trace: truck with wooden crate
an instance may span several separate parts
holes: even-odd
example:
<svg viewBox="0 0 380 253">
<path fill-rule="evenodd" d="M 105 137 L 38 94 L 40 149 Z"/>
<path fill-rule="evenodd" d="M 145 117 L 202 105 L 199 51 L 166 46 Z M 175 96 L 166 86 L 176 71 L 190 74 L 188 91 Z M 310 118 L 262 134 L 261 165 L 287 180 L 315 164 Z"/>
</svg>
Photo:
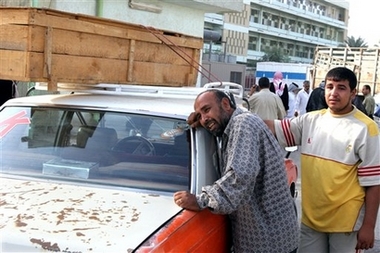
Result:
<svg viewBox="0 0 380 253">
<path fill-rule="evenodd" d="M 372 94 L 373 95 L 380 93 L 380 48 L 363 48 L 335 47 L 317 47 L 315 51 L 313 66 L 310 70 L 310 73 L 313 87 L 318 87 L 319 85 L 325 78 L 326 73 L 332 68 L 340 66 L 343 66 L 353 70 L 357 77 L 358 81 L 358 85 L 357 89 L 360 94 L 361 92 L 361 88 L 365 85 L 370 85 Z"/>
<path fill-rule="evenodd" d="M 76 14 L 49 9 L 37 8 L 22 8 L 0 7 L 0 79 L 5 79 L 29 82 L 44 82 L 48 84 L 48 90 L 57 90 L 57 83 L 68 83 L 76 85 L 104 83 L 149 85 L 158 86 L 195 86 L 197 80 L 200 55 L 204 40 L 200 38 L 144 26 L 81 14 Z"/>
</svg>

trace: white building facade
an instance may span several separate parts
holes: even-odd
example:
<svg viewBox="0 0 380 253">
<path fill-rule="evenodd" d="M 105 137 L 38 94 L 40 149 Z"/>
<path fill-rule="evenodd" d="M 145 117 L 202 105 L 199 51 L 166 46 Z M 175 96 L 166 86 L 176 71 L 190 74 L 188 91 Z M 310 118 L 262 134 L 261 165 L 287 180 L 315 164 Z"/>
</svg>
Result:
<svg viewBox="0 0 380 253">
<path fill-rule="evenodd" d="M 222 52 L 226 55 L 232 55 L 236 57 L 236 62 L 246 64 L 253 67 L 258 60 L 268 51 L 278 48 L 289 57 L 291 62 L 300 63 L 312 63 L 314 52 L 316 46 L 335 46 L 342 45 L 347 37 L 347 33 L 349 6 L 348 1 L 318 0 L 244 0 L 244 8 L 242 12 L 221 14 L 209 13 L 205 14 L 205 29 L 215 31 L 221 33 L 221 39 L 217 42 L 205 43 L 204 50 L 207 53 L 211 47 L 213 53 L 217 53 Z"/>
<path fill-rule="evenodd" d="M 46 8 L 75 13 L 101 17 L 136 24 L 140 24 L 146 26 L 150 26 L 167 31 L 179 33 L 197 37 L 203 37 L 204 15 L 208 12 L 216 13 L 235 12 L 240 12 L 243 8 L 243 0 L 216 1 L 204 0 L 188 0 L 184 1 L 172 0 L 74 0 L 0 0 L 0 6 L 11 7 L 27 7 Z"/>
</svg>

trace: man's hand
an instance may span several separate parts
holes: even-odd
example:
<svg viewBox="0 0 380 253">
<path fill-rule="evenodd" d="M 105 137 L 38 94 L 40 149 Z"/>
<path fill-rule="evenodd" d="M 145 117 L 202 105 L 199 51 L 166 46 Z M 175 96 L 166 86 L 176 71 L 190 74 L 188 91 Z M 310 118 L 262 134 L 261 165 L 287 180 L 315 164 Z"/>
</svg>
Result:
<svg viewBox="0 0 380 253">
<path fill-rule="evenodd" d="M 357 236 L 357 241 L 356 250 L 359 250 L 373 248 L 375 239 L 374 232 L 376 225 L 376 221 L 378 212 L 380 196 L 380 185 L 366 187 L 365 206 L 365 214 L 362 226 L 359 230 Z"/>
<path fill-rule="evenodd" d="M 255 83 L 254 85 L 252 85 L 248 94 L 250 96 L 256 92 L 257 86 Z"/>
<path fill-rule="evenodd" d="M 358 250 L 367 250 L 374 247 L 374 229 L 371 227 L 368 228 L 364 226 L 363 226 L 359 229 L 357 237 L 357 244 L 355 249 Z"/>
<path fill-rule="evenodd" d="M 201 127 L 200 120 L 200 114 L 195 112 L 192 112 L 188 117 L 187 122 L 192 128 Z"/>
<path fill-rule="evenodd" d="M 197 202 L 195 195 L 192 194 L 186 191 L 181 191 L 174 193 L 174 202 L 179 206 L 186 209 L 195 211 L 199 211 L 201 210 Z"/>
</svg>

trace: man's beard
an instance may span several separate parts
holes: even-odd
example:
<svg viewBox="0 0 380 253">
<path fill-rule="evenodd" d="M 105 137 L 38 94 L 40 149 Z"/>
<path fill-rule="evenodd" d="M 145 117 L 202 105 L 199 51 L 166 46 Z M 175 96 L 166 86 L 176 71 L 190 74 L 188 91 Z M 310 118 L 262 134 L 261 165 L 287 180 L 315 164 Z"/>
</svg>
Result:
<svg viewBox="0 0 380 253">
<path fill-rule="evenodd" d="M 212 131 L 208 130 L 215 136 L 217 136 L 219 137 L 223 135 L 224 131 L 227 126 L 228 123 L 230 119 L 230 116 L 226 113 L 228 112 L 224 111 L 222 107 L 220 107 L 220 117 L 219 124 L 218 122 L 219 127 Z"/>
</svg>

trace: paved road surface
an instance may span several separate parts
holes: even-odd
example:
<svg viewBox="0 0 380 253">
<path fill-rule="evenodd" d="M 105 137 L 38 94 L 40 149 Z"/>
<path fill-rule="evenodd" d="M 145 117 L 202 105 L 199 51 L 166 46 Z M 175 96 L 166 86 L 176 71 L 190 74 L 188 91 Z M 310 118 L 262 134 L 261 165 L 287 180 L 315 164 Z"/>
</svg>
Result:
<svg viewBox="0 0 380 253">
<path fill-rule="evenodd" d="M 299 218 L 300 220 L 301 208 L 301 187 L 300 176 L 302 172 L 301 170 L 300 163 L 300 153 L 298 150 L 293 152 L 290 156 L 290 157 L 297 165 L 299 169 L 299 175 L 297 183 L 298 196 L 296 200 L 297 210 L 298 210 Z M 378 216 L 377 220 L 377 224 L 375 234 L 375 239 L 376 239 L 374 248 L 373 249 L 364 251 L 366 253 L 380 253 L 380 210 Z"/>
</svg>

